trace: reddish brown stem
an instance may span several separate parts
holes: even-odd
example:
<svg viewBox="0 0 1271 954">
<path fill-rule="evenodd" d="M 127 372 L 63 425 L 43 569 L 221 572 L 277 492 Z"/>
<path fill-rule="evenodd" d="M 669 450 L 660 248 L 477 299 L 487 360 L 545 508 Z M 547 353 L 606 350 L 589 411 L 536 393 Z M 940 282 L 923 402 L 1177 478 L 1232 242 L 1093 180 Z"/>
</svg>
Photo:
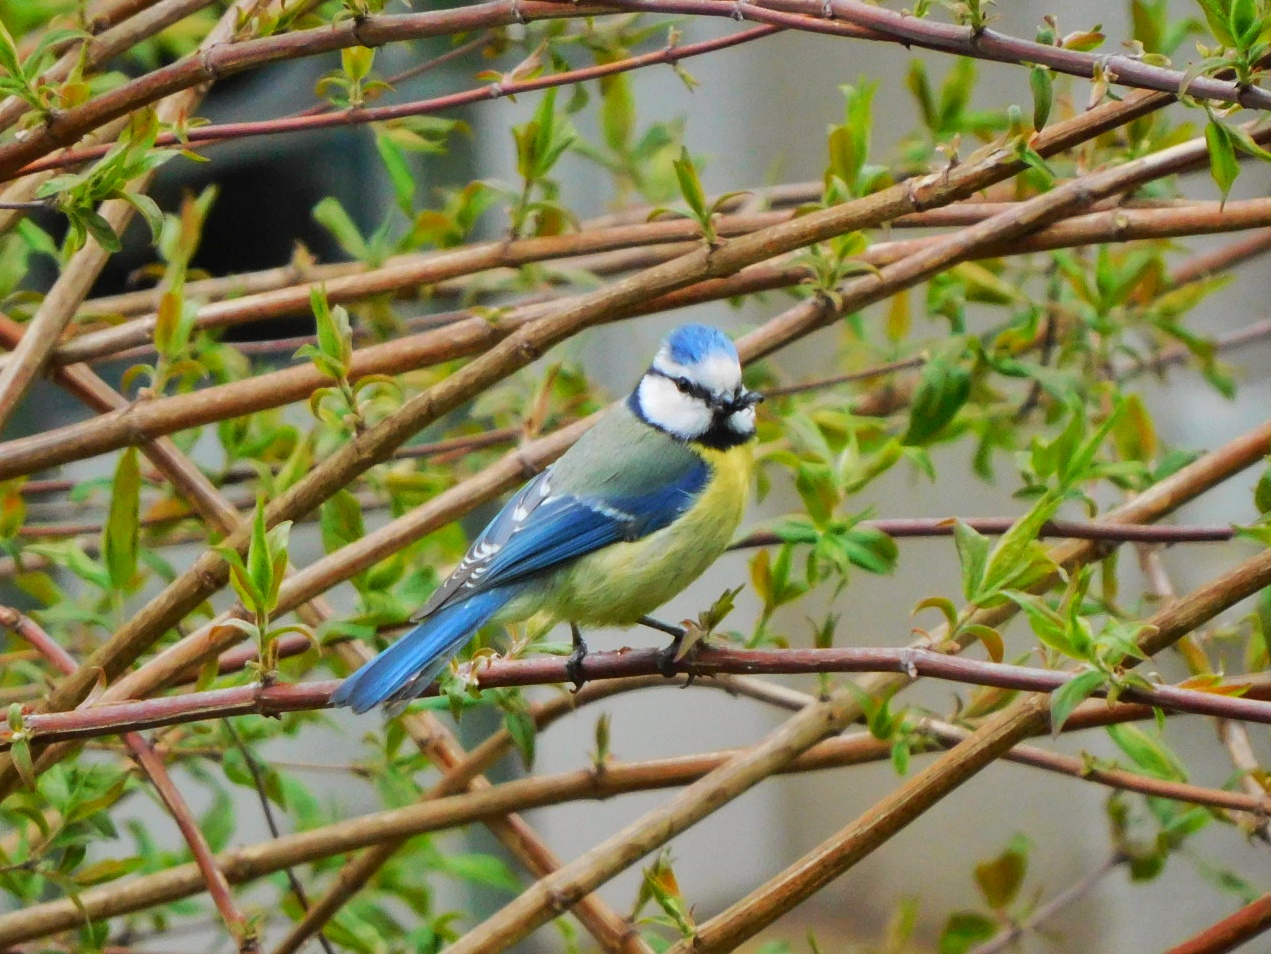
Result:
<svg viewBox="0 0 1271 954">
<path fill-rule="evenodd" d="M 943 679 L 960 683 L 1046 693 L 1054 692 L 1074 678 L 1075 673 L 980 661 L 919 648 L 863 648 L 748 650 L 702 647 L 674 664 L 674 672 L 702 676 L 717 674 L 899 673 Z M 179 723 L 253 713 L 272 715 L 325 708 L 339 681 L 331 680 L 287 685 L 251 685 L 77 709 L 67 712 L 34 713 L 24 719 L 24 732 L 41 743 L 98 736 Z M 1271 724 L 1271 703 L 1246 695 L 1241 696 L 1217 692 L 1165 685 L 1147 689 L 1123 687 L 1118 699 L 1178 711 Z M 563 684 L 571 679 L 565 658 L 543 656 L 520 659 L 483 660 L 468 676 L 478 688 Z M 582 663 L 582 675 L 589 681 L 661 674 L 665 665 L 656 649 L 630 649 L 589 654 Z M 0 730 L 0 751 L 8 749 L 11 730 Z M 1250 684 L 1243 680 L 1233 685 L 1244 687 Z M 425 695 L 436 695 L 435 685 Z"/>
</svg>

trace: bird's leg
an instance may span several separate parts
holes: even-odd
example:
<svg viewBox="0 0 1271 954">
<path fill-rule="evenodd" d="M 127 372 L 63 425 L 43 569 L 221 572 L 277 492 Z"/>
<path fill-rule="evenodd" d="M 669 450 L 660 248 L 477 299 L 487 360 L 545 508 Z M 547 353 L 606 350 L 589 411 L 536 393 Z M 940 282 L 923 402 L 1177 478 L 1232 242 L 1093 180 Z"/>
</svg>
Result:
<svg viewBox="0 0 1271 954">
<path fill-rule="evenodd" d="M 672 642 L 658 653 L 658 670 L 665 678 L 671 678 L 677 675 L 677 659 L 685 634 L 684 628 L 663 622 L 651 616 L 645 616 L 640 619 L 641 624 L 665 633 L 672 637 Z M 695 677 L 690 672 L 686 686 L 690 685 Z"/>
<path fill-rule="evenodd" d="M 572 636 L 573 650 L 565 663 L 565 670 L 568 677 L 574 684 L 574 693 L 578 692 L 586 682 L 582 670 L 582 663 L 588 652 L 588 648 L 577 625 L 571 622 L 570 625 Z"/>
</svg>

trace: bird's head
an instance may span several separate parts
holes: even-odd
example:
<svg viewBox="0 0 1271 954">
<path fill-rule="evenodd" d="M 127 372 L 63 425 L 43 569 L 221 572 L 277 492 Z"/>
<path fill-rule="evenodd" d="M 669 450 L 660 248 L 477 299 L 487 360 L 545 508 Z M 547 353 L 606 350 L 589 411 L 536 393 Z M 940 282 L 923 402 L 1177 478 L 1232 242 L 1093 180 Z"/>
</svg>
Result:
<svg viewBox="0 0 1271 954">
<path fill-rule="evenodd" d="M 731 340 L 716 328 L 691 323 L 676 329 L 667 336 L 630 399 L 631 408 L 646 423 L 679 439 L 724 449 L 747 442 L 755 436 L 755 405 L 763 399 L 761 395 L 745 388 L 742 383 L 739 357 Z"/>
</svg>

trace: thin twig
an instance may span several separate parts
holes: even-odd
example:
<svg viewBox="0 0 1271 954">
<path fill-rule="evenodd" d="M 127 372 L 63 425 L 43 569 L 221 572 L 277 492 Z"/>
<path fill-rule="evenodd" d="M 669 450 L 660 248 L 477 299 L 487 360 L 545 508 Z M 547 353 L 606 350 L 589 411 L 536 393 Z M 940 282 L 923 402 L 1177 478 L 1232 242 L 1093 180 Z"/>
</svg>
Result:
<svg viewBox="0 0 1271 954">
<path fill-rule="evenodd" d="M 1118 867 L 1125 863 L 1126 859 L 1118 854 L 1114 854 L 1097 867 L 1088 872 L 1070 886 L 1034 911 L 1025 920 L 1010 926 L 993 939 L 972 949 L 971 954 L 1001 954 L 1026 934 L 1039 928 L 1061 911 L 1083 898 Z"/>
<path fill-rule="evenodd" d="M 272 837 L 276 839 L 282 836 L 274 815 L 267 792 L 264 778 L 255 756 L 236 731 L 231 721 L 227 719 L 222 723 L 225 729 L 240 752 L 251 776 L 266 823 Z M 307 912 L 311 907 L 305 889 L 292 867 L 288 866 L 284 871 L 292 890 L 302 910 Z M 334 954 L 334 950 L 325 935 L 320 930 L 316 932 L 317 940 L 327 954 Z"/>
</svg>

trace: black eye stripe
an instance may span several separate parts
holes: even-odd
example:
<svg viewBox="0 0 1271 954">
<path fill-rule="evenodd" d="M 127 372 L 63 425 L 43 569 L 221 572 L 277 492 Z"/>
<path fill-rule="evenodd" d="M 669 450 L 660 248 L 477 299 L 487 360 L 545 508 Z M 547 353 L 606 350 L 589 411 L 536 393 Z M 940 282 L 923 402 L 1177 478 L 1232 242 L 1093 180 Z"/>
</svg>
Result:
<svg viewBox="0 0 1271 954">
<path fill-rule="evenodd" d="M 709 390 L 699 384 L 682 377 L 674 377 L 657 368 L 652 368 L 646 373 L 671 381 L 681 393 L 692 396 L 701 400 L 705 403 L 710 404 L 712 400 L 712 396 Z"/>
</svg>

